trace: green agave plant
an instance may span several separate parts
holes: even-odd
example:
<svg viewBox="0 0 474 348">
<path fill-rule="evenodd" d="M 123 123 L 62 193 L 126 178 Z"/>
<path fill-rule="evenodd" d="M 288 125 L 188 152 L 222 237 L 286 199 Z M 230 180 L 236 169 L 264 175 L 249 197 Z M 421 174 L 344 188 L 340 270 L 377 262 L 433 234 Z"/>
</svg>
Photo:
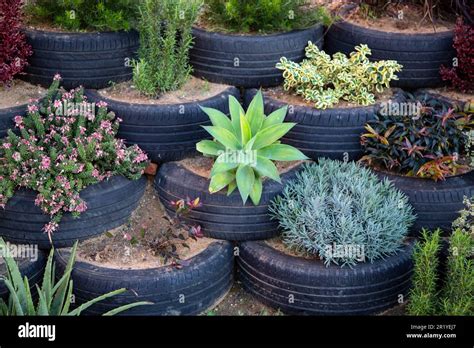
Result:
<svg viewBox="0 0 474 348">
<path fill-rule="evenodd" d="M 73 293 L 73 282 L 70 278 L 75 258 L 77 246 L 77 241 L 73 248 L 65 270 L 63 275 L 56 283 L 55 278 L 55 265 L 53 261 L 54 250 L 52 249 L 49 255 L 46 265 L 41 288 L 36 284 L 37 293 L 39 297 L 36 306 L 34 303 L 34 298 L 30 290 L 30 286 L 27 276 L 23 278 L 16 262 L 11 256 L 3 255 L 7 268 L 7 277 L 0 277 L 0 281 L 4 282 L 10 293 L 8 303 L 0 299 L 0 316 L 78 316 L 84 310 L 98 302 L 126 291 L 124 288 L 116 290 L 100 296 L 70 311 L 71 298 Z M 114 309 L 103 314 L 105 316 L 111 316 L 140 305 L 151 304 L 150 302 L 136 302 L 131 304 L 125 305 Z M 2 238 L 0 238 L 0 250 L 7 250 L 7 246 Z"/>
<path fill-rule="evenodd" d="M 278 182 L 281 182 L 278 170 L 273 161 L 290 161 L 308 159 L 305 155 L 294 147 L 280 143 L 279 139 L 287 133 L 296 123 L 283 123 L 287 110 L 287 106 L 279 109 L 266 116 L 264 112 L 263 94 L 259 91 L 251 102 L 246 113 L 234 96 L 229 97 L 230 120 L 225 114 L 218 110 L 210 108 L 201 108 L 210 118 L 212 126 L 202 126 L 206 131 L 213 136 L 214 140 L 203 140 L 196 144 L 197 150 L 207 156 L 215 157 L 215 161 L 211 173 L 211 179 L 208 192 L 215 193 L 226 187 L 229 196 L 237 187 L 245 205 L 249 196 L 255 205 L 259 204 L 262 193 L 262 177 L 267 177 Z"/>
</svg>

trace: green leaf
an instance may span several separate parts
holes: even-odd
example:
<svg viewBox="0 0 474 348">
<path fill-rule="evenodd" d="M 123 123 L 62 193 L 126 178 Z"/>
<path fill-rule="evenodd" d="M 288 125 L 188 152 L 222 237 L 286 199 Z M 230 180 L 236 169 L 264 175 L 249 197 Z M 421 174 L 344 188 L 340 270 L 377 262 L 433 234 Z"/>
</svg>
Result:
<svg viewBox="0 0 474 348">
<path fill-rule="evenodd" d="M 260 130 L 265 119 L 264 110 L 263 97 L 260 89 L 252 100 L 247 110 L 246 117 L 249 122 L 251 129 L 252 134 L 256 134 Z"/>
<path fill-rule="evenodd" d="M 231 121 L 234 129 L 234 133 L 240 140 L 241 136 L 240 123 L 240 119 L 241 115 L 245 116 L 245 112 L 238 100 L 233 96 L 229 96 L 229 109 L 231 117 Z"/>
<path fill-rule="evenodd" d="M 241 138 L 241 143 L 244 147 L 245 146 L 252 136 L 251 128 L 246 116 L 241 116 L 240 118 Z"/>
<path fill-rule="evenodd" d="M 228 130 L 224 128 L 212 126 L 201 126 L 219 142 L 224 146 L 229 149 L 233 150 L 237 150 L 241 148 L 241 146 L 240 142 L 235 136 L 235 135 Z"/>
<path fill-rule="evenodd" d="M 237 187 L 237 184 L 235 180 L 233 181 L 232 182 L 228 184 L 228 187 L 227 196 L 230 196 Z"/>
<path fill-rule="evenodd" d="M 278 170 L 274 163 L 270 160 L 261 156 L 257 156 L 257 163 L 255 169 L 259 175 L 263 177 L 264 176 L 272 179 L 280 183 L 281 183 L 281 181 Z"/>
<path fill-rule="evenodd" d="M 255 142 L 252 148 L 257 150 L 270 145 L 274 143 L 287 133 L 289 130 L 295 126 L 295 123 L 284 123 L 282 124 L 276 124 L 262 130 L 255 135 Z"/>
<path fill-rule="evenodd" d="M 263 129 L 273 125 L 284 123 L 283 122 L 286 116 L 288 108 L 288 106 L 285 106 L 273 112 L 269 115 L 265 119 L 262 127 Z"/>
<path fill-rule="evenodd" d="M 209 140 L 202 140 L 196 144 L 196 150 L 206 155 L 217 156 L 222 152 L 225 151 L 225 147 L 221 144 L 215 141 Z"/>
<path fill-rule="evenodd" d="M 209 117 L 213 125 L 214 126 L 224 128 L 230 131 L 231 132 L 233 132 L 233 127 L 231 121 L 225 114 L 220 111 L 219 110 L 205 107 L 200 107 Z"/>
<path fill-rule="evenodd" d="M 236 180 L 238 188 L 244 204 L 245 204 L 248 198 L 254 184 L 255 179 L 255 175 L 253 170 L 250 166 L 244 165 L 240 165 L 237 170 L 236 175 Z"/>
<path fill-rule="evenodd" d="M 255 179 L 254 184 L 250 193 L 250 197 L 254 205 L 258 205 L 260 201 L 262 193 L 263 187 L 261 178 L 260 178 L 257 174 Z"/>
<path fill-rule="evenodd" d="M 232 163 L 225 161 L 228 156 L 228 154 L 224 153 L 219 156 L 216 160 L 212 168 L 211 173 L 211 177 L 218 173 L 225 172 L 229 171 L 238 167 L 239 163 Z"/>
<path fill-rule="evenodd" d="M 82 311 L 88 308 L 94 304 L 103 300 L 117 295 L 125 292 L 127 290 L 124 288 L 120 288 L 122 289 L 115 290 L 95 298 L 87 302 L 76 308 L 67 315 L 73 316 L 80 315 Z"/>
<path fill-rule="evenodd" d="M 210 181 L 209 190 L 210 193 L 214 193 L 219 191 L 225 187 L 235 179 L 235 175 L 233 173 L 227 172 L 222 172 L 212 176 Z"/>
<path fill-rule="evenodd" d="M 309 158 L 300 151 L 292 146 L 283 144 L 273 144 L 258 150 L 258 155 L 266 158 L 272 160 L 283 161 L 304 160 Z"/>
<path fill-rule="evenodd" d="M 109 311 L 103 314 L 103 316 L 112 316 L 120 313 L 135 307 L 145 305 L 149 305 L 153 304 L 152 302 L 140 301 L 142 302 L 137 302 L 125 305 L 122 306 Z"/>
</svg>

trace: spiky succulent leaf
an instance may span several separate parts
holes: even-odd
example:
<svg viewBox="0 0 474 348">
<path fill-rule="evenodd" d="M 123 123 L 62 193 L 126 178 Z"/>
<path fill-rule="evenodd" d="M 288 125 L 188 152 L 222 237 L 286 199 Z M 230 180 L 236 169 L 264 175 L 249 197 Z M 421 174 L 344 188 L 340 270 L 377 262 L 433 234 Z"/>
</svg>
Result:
<svg viewBox="0 0 474 348">
<path fill-rule="evenodd" d="M 245 204 L 250 194 L 254 184 L 255 179 L 255 175 L 253 169 L 246 165 L 240 165 L 237 170 L 236 175 L 236 180 L 242 199 Z"/>
<path fill-rule="evenodd" d="M 225 151 L 225 146 L 222 145 L 222 144 L 215 141 L 209 140 L 202 140 L 196 144 L 196 150 L 200 152 L 204 154 L 204 155 L 217 156 L 222 152 Z"/>
</svg>

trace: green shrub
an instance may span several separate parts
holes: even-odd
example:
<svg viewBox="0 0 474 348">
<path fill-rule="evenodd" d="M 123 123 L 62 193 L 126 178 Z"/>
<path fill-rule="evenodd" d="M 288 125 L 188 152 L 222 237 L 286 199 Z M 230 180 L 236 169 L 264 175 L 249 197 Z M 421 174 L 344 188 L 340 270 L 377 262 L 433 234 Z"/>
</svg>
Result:
<svg viewBox="0 0 474 348">
<path fill-rule="evenodd" d="M 472 236 L 457 228 L 453 233 L 450 239 L 450 253 L 447 262 L 447 272 L 445 284 L 442 294 L 441 307 L 440 311 L 442 315 L 474 315 L 474 261 L 472 257 L 474 249 L 474 240 Z"/>
<path fill-rule="evenodd" d="M 1 255 L 5 261 L 7 270 L 7 276 L 0 279 L 4 282 L 9 291 L 9 299 L 6 303 L 0 298 L 0 316 L 43 316 L 47 315 L 56 316 L 75 316 L 79 315 L 86 309 L 98 302 L 125 292 L 125 288 L 119 289 L 100 296 L 83 304 L 72 310 L 70 308 L 73 291 L 73 282 L 70 278 L 75 260 L 77 245 L 77 241 L 73 248 L 67 265 L 63 274 L 60 278 L 56 278 L 55 270 L 56 268 L 53 262 L 54 249 L 51 249 L 47 262 L 41 287 L 36 284 L 36 291 L 38 295 L 38 299 L 35 306 L 35 296 L 31 294 L 29 281 L 26 276 L 23 278 L 16 262 L 10 255 Z M 134 307 L 152 303 L 146 302 L 138 302 L 113 309 L 102 315 L 114 315 Z M 6 254 L 8 253 L 8 248 L 2 238 L 0 238 L 0 251 Z"/>
<path fill-rule="evenodd" d="M 244 205 L 249 196 L 255 205 L 259 204 L 263 188 L 262 181 L 264 176 L 281 183 L 279 173 L 273 161 L 287 161 L 308 159 L 303 153 L 289 145 L 280 144 L 279 139 L 287 133 L 296 123 L 283 123 L 287 111 L 287 107 L 280 108 L 269 115 L 265 117 L 263 98 L 261 91 L 253 98 L 246 113 L 238 101 L 233 96 L 229 96 L 230 119 L 224 114 L 218 110 L 209 108 L 201 108 L 209 117 L 213 126 L 203 126 L 206 131 L 213 136 L 214 140 L 203 140 L 196 144 L 196 149 L 207 156 L 216 157 L 211 173 L 209 191 L 213 194 L 228 186 L 228 196 L 238 187 Z"/>
<path fill-rule="evenodd" d="M 474 262 L 472 258 L 474 247 L 474 237 L 460 228 L 456 228 L 450 238 L 449 254 L 446 267 L 446 277 L 442 284 L 438 284 L 438 252 L 440 248 L 440 230 L 433 232 L 423 231 L 422 239 L 416 243 L 414 257 L 415 266 L 413 280 L 413 286 L 410 292 L 410 298 L 407 308 L 408 315 L 474 315 Z"/>
<path fill-rule="evenodd" d="M 136 0 L 99 0 L 95 1 L 79 0 L 37 0 L 26 7 L 27 12 L 30 16 L 33 22 L 40 21 L 44 21 L 52 23 L 60 27 L 70 30 L 96 30 L 105 31 L 109 30 L 114 31 L 125 30 L 129 30 L 133 27 L 136 16 Z"/>
<path fill-rule="evenodd" d="M 366 126 L 368 133 L 362 135 L 361 142 L 366 153 L 362 160 L 372 165 L 382 167 L 406 175 L 430 178 L 436 180 L 443 179 L 448 175 L 456 174 L 459 170 L 468 168 L 460 159 L 466 155 L 465 147 L 468 140 L 466 124 L 472 118 L 468 114 L 455 111 L 450 104 L 428 94 L 413 95 L 407 92 L 403 104 L 412 106 L 418 110 L 414 113 L 405 113 L 409 108 L 398 107 L 399 103 L 395 103 L 382 107 L 374 121 L 369 122 Z"/>
<path fill-rule="evenodd" d="M 276 67 L 283 71 L 284 83 L 284 89 L 289 90 L 303 97 L 306 101 L 314 102 L 316 108 L 324 109 L 336 105 L 341 99 L 361 105 L 375 104 L 375 91 L 380 93 L 389 86 L 390 81 L 398 79 L 395 73 L 400 71 L 402 66 L 393 60 L 382 60 L 371 63 L 367 57 L 371 52 L 367 45 L 355 46 L 356 51 L 351 53 L 349 57 L 339 52 L 331 56 L 322 51 L 314 44 L 310 42 L 306 48 L 306 59 L 299 63 L 294 62 L 282 57 Z"/>
<path fill-rule="evenodd" d="M 331 22 L 331 18 L 328 12 L 322 7 L 314 7 L 308 8 L 309 0 L 205 0 L 205 16 L 208 21 L 219 29 L 240 32 L 269 32 L 288 31 L 308 27 L 318 22 L 321 22 L 327 25 Z"/>
<path fill-rule="evenodd" d="M 434 233 L 424 230 L 420 241 L 415 244 L 414 252 L 413 256 L 414 260 L 414 266 L 413 287 L 410 292 L 410 300 L 407 307 L 408 313 L 412 315 L 433 315 L 437 312 L 438 295 L 437 284 L 438 276 L 437 274 L 439 261 L 438 260 L 438 255 L 440 248 L 440 231 L 436 230 Z"/>
<path fill-rule="evenodd" d="M 202 3 L 201 0 L 141 0 L 139 8 L 139 22 L 140 40 L 139 61 L 134 61 L 134 71 L 133 80 L 138 90 L 145 95 L 155 97 L 161 93 L 179 89 L 188 78 L 192 70 L 189 64 L 188 52 L 192 45 L 192 36 L 191 29 L 193 24 L 196 20 Z"/>
<path fill-rule="evenodd" d="M 287 246 L 298 251 L 319 255 L 327 265 L 332 263 L 351 266 L 362 260 L 355 254 L 342 255 L 334 252 L 335 248 L 350 247 L 363 248 L 363 258 L 372 261 L 396 253 L 403 243 L 409 227 L 415 219 L 406 196 L 395 188 L 388 180 L 381 182 L 373 172 L 354 163 L 346 163 L 321 158 L 318 164 L 305 165 L 304 170 L 297 174 L 297 178 L 286 186 L 282 195 L 275 198 L 270 207 L 271 214 L 278 222 L 283 231 L 282 239 Z"/>
</svg>

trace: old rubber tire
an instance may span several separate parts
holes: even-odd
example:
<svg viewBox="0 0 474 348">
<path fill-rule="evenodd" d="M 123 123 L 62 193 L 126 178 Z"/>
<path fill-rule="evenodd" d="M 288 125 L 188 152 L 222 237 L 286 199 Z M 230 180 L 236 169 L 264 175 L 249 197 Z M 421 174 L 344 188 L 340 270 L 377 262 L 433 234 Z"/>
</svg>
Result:
<svg viewBox="0 0 474 348">
<path fill-rule="evenodd" d="M 410 34 L 387 32 L 365 28 L 343 21 L 334 23 L 329 29 L 325 41 L 325 50 L 330 54 L 341 52 L 348 54 L 354 51 L 354 47 L 360 44 L 367 44 L 372 51 L 371 60 L 394 60 L 403 65 L 402 71 L 397 74 L 399 81 L 392 81 L 390 85 L 409 89 L 440 86 L 444 84 L 439 73 L 441 65 L 451 66 L 456 53 L 453 47 L 453 31 L 433 33 Z"/>
<path fill-rule="evenodd" d="M 397 254 L 378 260 L 373 263 L 360 263 L 352 268 L 339 266 L 332 264 L 327 268 L 320 260 L 313 260 L 287 255 L 271 247 L 263 241 L 256 242 L 244 242 L 239 244 L 239 254 L 237 258 L 238 272 L 238 278 L 242 283 L 244 288 L 261 301 L 270 306 L 291 314 L 336 315 L 364 315 L 377 313 L 397 305 L 400 295 L 406 296 L 411 285 L 411 276 L 413 271 L 412 254 L 412 244 L 407 244 Z"/>
<path fill-rule="evenodd" d="M 76 88 L 81 85 L 87 88 L 103 88 L 108 86 L 110 82 L 120 82 L 130 80 L 132 76 L 132 68 L 129 63 L 136 55 L 139 44 L 139 36 L 136 31 L 124 32 L 71 33 L 48 32 L 30 29 L 25 29 L 27 40 L 32 47 L 34 53 L 28 60 L 29 64 L 21 78 L 29 82 L 47 87 L 51 84 L 55 74 L 59 73 L 62 77 L 61 85 L 67 89 Z"/>
<path fill-rule="evenodd" d="M 127 221 L 130 215 L 137 206 L 144 192 L 146 184 L 145 176 L 135 182 L 120 176 L 115 176 L 110 179 L 87 187 L 80 194 L 81 198 L 85 200 L 88 208 L 79 218 L 75 219 L 68 213 L 64 215 L 58 229 L 52 236 L 54 247 L 60 247 L 72 246 L 75 241 L 91 238 L 113 228 L 117 227 Z M 43 226 L 50 221 L 49 216 L 43 213 L 41 209 L 34 204 L 37 193 L 31 190 L 19 189 L 7 203 L 5 209 L 0 209 L 0 236 L 9 241 L 18 244 L 36 244 L 41 248 L 47 249 L 51 247 L 47 234 L 43 233 Z"/>
<path fill-rule="evenodd" d="M 278 222 L 271 219 L 268 213 L 268 205 L 274 197 L 281 193 L 286 182 L 294 177 L 299 168 L 299 166 L 281 175 L 282 185 L 270 179 L 264 180 L 262 197 L 259 205 L 255 206 L 249 200 L 244 206 L 237 188 L 229 197 L 222 191 L 212 194 L 208 192 L 209 180 L 190 171 L 178 162 L 170 162 L 162 165 L 155 178 L 155 188 L 167 212 L 173 215 L 174 209 L 170 202 L 188 197 L 193 198 L 200 198 L 202 206 L 192 210 L 186 219 L 191 223 L 200 225 L 205 235 L 212 238 L 238 241 L 264 239 L 272 237 L 278 234 Z"/>
<path fill-rule="evenodd" d="M 451 227 L 452 223 L 459 215 L 459 211 L 465 208 L 463 201 L 463 197 L 474 197 L 474 171 L 465 174 L 452 177 L 448 177 L 445 181 L 435 181 L 428 179 L 424 179 L 391 174 L 377 171 L 377 175 L 382 179 L 387 178 L 394 184 L 394 186 L 407 195 L 417 217 L 415 222 L 411 229 L 411 235 L 418 235 L 423 228 L 431 230 L 439 228 L 448 234 L 452 231 Z"/>
<path fill-rule="evenodd" d="M 299 62 L 304 58 L 305 48 L 310 40 L 322 49 L 323 39 L 323 26 L 318 24 L 303 30 L 297 30 L 285 33 L 266 35 L 236 35 L 211 32 L 198 28 L 193 28 L 194 45 L 190 52 L 190 62 L 194 69 L 194 75 L 216 83 L 222 83 L 242 87 L 275 86 L 281 84 L 283 80 L 281 71 L 275 68 L 276 63 L 284 56 L 290 60 Z"/>
<path fill-rule="evenodd" d="M 315 159 L 322 157 L 343 160 L 357 160 L 364 154 L 360 142 L 360 137 L 365 131 L 364 127 L 368 121 L 373 120 L 380 107 L 380 103 L 372 106 L 363 107 L 335 108 L 322 110 L 304 106 L 293 105 L 289 108 L 285 121 L 298 123 L 280 140 L 297 148 L 310 158 Z M 271 97 L 264 96 L 264 109 L 266 115 L 288 104 Z M 247 108 L 257 91 L 257 89 L 250 89 L 245 91 L 244 98 L 244 104 Z M 401 97 L 399 90 L 395 90 L 393 101 Z"/>
<path fill-rule="evenodd" d="M 150 159 L 155 162 L 163 162 L 179 160 L 196 154 L 195 144 L 201 140 L 209 138 L 209 134 L 200 126 L 210 124 L 209 117 L 201 110 L 200 106 L 217 109 L 228 114 L 228 98 L 230 94 L 239 99 L 241 94 L 236 87 L 229 87 L 224 91 L 203 101 L 179 104 L 155 105 L 131 104 L 110 99 L 103 96 L 96 91 L 87 90 L 86 94 L 90 101 L 97 102 L 101 100 L 107 102 L 109 110 L 113 111 L 123 120 L 119 128 L 118 136 L 125 140 L 127 144 L 138 144 L 147 154 Z"/>
<path fill-rule="evenodd" d="M 34 297 L 36 292 L 35 284 L 41 285 L 44 269 L 46 264 L 47 256 L 45 252 L 41 250 L 38 250 L 38 258 L 34 261 L 28 258 L 16 258 L 17 264 L 21 273 L 22 277 L 27 277 L 29 281 L 30 289 Z M 7 271 L 6 265 L 3 261 L 0 265 L 0 297 L 4 299 L 4 300 L 8 299 L 9 291 L 5 284 L 2 280 L 1 277 L 6 277 Z"/>
<path fill-rule="evenodd" d="M 123 315 L 196 315 L 211 307 L 225 295 L 233 284 L 233 267 L 234 263 L 233 248 L 230 242 L 222 241 L 216 241 L 207 247 L 204 251 L 188 260 L 189 264 L 180 269 L 170 266 L 151 269 L 135 270 L 127 270 L 113 269 L 90 264 L 86 262 L 76 262 L 72 274 L 76 303 L 80 304 L 106 293 L 125 287 L 129 291 L 98 303 L 89 308 L 84 314 L 99 315 L 120 306 L 139 301 L 149 301 L 155 304 L 136 307 L 123 313 Z M 64 271 L 70 252 L 60 249 L 56 254 L 57 267 L 60 275 Z"/>
</svg>

